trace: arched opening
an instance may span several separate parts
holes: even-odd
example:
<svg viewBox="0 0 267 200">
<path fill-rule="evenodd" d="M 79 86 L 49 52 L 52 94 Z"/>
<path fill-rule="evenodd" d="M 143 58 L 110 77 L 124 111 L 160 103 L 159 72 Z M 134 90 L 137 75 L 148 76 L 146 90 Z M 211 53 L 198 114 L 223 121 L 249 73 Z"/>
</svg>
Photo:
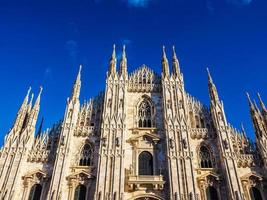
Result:
<svg viewBox="0 0 267 200">
<path fill-rule="evenodd" d="M 78 185 L 75 190 L 74 199 L 75 200 L 85 200 L 86 198 L 86 186 L 82 185 Z"/>
<path fill-rule="evenodd" d="M 213 166 L 212 167 L 212 162 L 211 155 L 207 147 L 203 146 L 201 146 L 200 149 L 199 155 L 200 163 L 200 167 L 203 168 L 212 168 Z"/>
<path fill-rule="evenodd" d="M 34 185 L 33 185 L 30 191 L 30 194 L 28 200 L 40 200 L 42 191 L 42 186 L 40 184 L 36 184 Z"/>
<path fill-rule="evenodd" d="M 92 163 L 92 149 L 90 145 L 89 144 L 85 144 L 81 152 L 79 165 L 82 166 L 90 166 Z"/>
<path fill-rule="evenodd" d="M 141 127 L 152 127 L 152 109 L 150 103 L 146 100 L 145 100 L 141 102 L 138 108 L 138 126 Z"/>
<path fill-rule="evenodd" d="M 210 186 L 208 188 L 207 186 L 206 192 L 207 200 L 219 200 L 218 196 L 217 191 L 214 187 Z"/>
<path fill-rule="evenodd" d="M 261 193 L 259 189 L 255 187 L 251 187 L 250 190 L 250 195 L 252 200 L 262 200 L 262 198 Z"/>
<path fill-rule="evenodd" d="M 140 152 L 139 159 L 139 175 L 153 175 L 153 158 L 151 154 L 152 153 L 150 153 L 146 151 L 145 151 L 141 153 Z"/>
<path fill-rule="evenodd" d="M 200 121 L 198 116 L 196 114 L 195 119 L 196 128 L 200 128 Z"/>
</svg>

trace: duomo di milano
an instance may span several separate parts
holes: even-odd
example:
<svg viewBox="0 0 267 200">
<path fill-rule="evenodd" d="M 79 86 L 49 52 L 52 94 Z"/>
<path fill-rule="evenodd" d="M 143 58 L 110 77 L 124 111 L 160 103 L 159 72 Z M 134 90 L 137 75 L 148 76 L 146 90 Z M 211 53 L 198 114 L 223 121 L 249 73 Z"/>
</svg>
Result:
<svg viewBox="0 0 267 200">
<path fill-rule="evenodd" d="M 71 96 L 67 100 L 64 118 L 49 129 L 43 132 L 36 126 L 40 105 L 42 89 L 34 103 L 29 90 L 18 112 L 14 123 L 4 140 L 4 144 L 0 152 L 0 200 L 7 200 L 185 200 L 263 200 L 267 198 L 267 109 L 260 97 L 260 107 L 248 97 L 251 116 L 255 130 L 256 140 L 256 146 L 248 139 L 244 130 L 238 131 L 229 124 L 226 117 L 223 104 L 220 99 L 210 73 L 208 73 L 208 87 L 210 99 L 210 107 L 205 106 L 186 92 L 184 88 L 184 80 L 174 48 L 170 67 L 164 48 L 161 62 L 162 72 L 161 77 L 144 64 L 131 73 L 127 72 L 127 60 L 124 46 L 118 68 L 114 46 L 107 75 L 105 92 L 81 105 L 79 98 L 81 85 L 81 67 L 74 83 Z"/>
</svg>

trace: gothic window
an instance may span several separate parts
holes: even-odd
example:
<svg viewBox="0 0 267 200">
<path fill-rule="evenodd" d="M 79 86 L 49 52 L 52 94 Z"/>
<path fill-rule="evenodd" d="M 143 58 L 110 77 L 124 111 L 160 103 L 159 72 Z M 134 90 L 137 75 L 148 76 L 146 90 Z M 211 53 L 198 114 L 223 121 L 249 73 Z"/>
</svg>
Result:
<svg viewBox="0 0 267 200">
<path fill-rule="evenodd" d="M 139 106 L 138 111 L 138 126 L 141 127 L 152 127 L 152 111 L 151 106 L 147 100 L 143 100 Z"/>
<path fill-rule="evenodd" d="M 211 155 L 207 147 L 203 146 L 201 146 L 199 154 L 200 163 L 200 167 L 203 168 L 212 168 L 212 162 Z"/>
<path fill-rule="evenodd" d="M 36 184 L 34 185 L 33 185 L 30 191 L 30 194 L 28 200 L 40 200 L 42 191 L 42 186 L 40 184 Z"/>
<path fill-rule="evenodd" d="M 259 191 L 260 190 L 255 187 L 251 187 L 250 190 L 251 199 L 254 200 L 262 200 L 261 192 Z"/>
<path fill-rule="evenodd" d="M 199 122 L 199 118 L 196 114 L 195 118 L 196 128 L 200 128 Z"/>
<path fill-rule="evenodd" d="M 146 151 L 145 151 L 141 153 L 140 152 L 139 159 L 139 175 L 153 175 L 153 158 L 151 154 L 152 153 L 150 153 Z"/>
<path fill-rule="evenodd" d="M 92 149 L 90 145 L 89 144 L 85 144 L 81 152 L 79 165 L 82 166 L 88 166 L 92 165 Z"/>
<path fill-rule="evenodd" d="M 85 200 L 86 198 L 86 186 L 82 185 L 78 185 L 75 190 L 74 199 L 75 200 Z"/>
<path fill-rule="evenodd" d="M 206 192 L 207 200 L 219 200 L 216 188 L 212 187 L 214 186 L 209 186 L 208 188 L 207 186 Z"/>
</svg>

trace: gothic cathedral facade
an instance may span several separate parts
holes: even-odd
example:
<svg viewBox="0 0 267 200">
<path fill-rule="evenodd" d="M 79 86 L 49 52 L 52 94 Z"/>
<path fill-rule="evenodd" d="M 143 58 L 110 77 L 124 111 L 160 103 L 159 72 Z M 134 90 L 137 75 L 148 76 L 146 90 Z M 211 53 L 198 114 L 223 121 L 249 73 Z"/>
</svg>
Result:
<svg viewBox="0 0 267 200">
<path fill-rule="evenodd" d="M 7 200 L 263 200 L 267 199 L 267 110 L 259 95 L 260 109 L 248 96 L 250 111 L 255 131 L 256 144 L 250 141 L 243 128 L 239 131 L 231 126 L 227 120 L 223 105 L 211 76 L 208 71 L 208 87 L 210 99 L 210 106 L 205 106 L 186 92 L 184 85 L 184 80 L 174 48 L 172 58 L 171 71 L 164 47 L 161 63 L 162 67 L 161 75 L 157 74 L 144 64 L 128 75 L 126 54 L 124 46 L 118 68 L 116 55 L 114 46 L 107 74 L 105 91 L 81 105 L 79 99 L 81 84 L 81 66 L 74 84 L 71 96 L 67 100 L 64 118 L 58 122 L 51 128 L 42 132 L 42 122 L 39 129 L 35 128 L 40 108 L 41 90 L 33 104 L 33 96 L 29 90 L 17 114 L 15 122 L 5 137 L 3 146 L 0 151 L 0 200 Z"/>
</svg>

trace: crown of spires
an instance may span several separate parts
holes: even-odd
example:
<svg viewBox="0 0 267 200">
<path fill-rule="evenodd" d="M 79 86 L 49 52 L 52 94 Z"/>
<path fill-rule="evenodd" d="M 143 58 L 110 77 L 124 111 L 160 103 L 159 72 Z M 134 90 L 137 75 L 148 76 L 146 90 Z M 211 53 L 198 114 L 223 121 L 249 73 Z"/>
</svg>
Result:
<svg viewBox="0 0 267 200">
<path fill-rule="evenodd" d="M 261 97 L 260 93 L 257 93 L 260 103 L 261 107 L 263 111 L 263 112 L 267 113 L 267 110 L 263 101 Z"/>
<path fill-rule="evenodd" d="M 208 68 L 207 67 L 208 79 L 208 83 L 210 96 L 211 100 L 215 102 L 219 102 L 219 98 L 216 86 L 215 85 L 213 82 L 213 80 L 210 72 Z"/>
<path fill-rule="evenodd" d="M 71 99 L 74 100 L 74 99 L 78 99 L 80 95 L 81 81 L 81 76 L 82 64 L 81 66 L 80 64 L 79 69 L 76 80 L 75 81 L 73 88 L 72 95 Z"/>
<path fill-rule="evenodd" d="M 126 47 L 127 46 L 123 45 L 122 55 L 120 63 L 120 75 L 125 76 L 127 73 L 127 64 L 126 51 Z"/>
<path fill-rule="evenodd" d="M 110 60 L 109 69 L 109 75 L 115 75 L 116 71 L 116 61 L 117 63 L 116 58 L 116 47 L 114 43 L 113 48 L 112 55 Z"/>
<path fill-rule="evenodd" d="M 176 54 L 175 47 L 175 46 L 172 47 L 173 51 L 173 72 L 174 76 L 176 76 L 177 77 L 180 73 L 180 65 Z"/>
<path fill-rule="evenodd" d="M 163 75 L 165 76 L 169 76 L 169 66 L 168 61 L 165 50 L 165 46 L 163 46 L 162 51 L 162 67 Z"/>
</svg>

